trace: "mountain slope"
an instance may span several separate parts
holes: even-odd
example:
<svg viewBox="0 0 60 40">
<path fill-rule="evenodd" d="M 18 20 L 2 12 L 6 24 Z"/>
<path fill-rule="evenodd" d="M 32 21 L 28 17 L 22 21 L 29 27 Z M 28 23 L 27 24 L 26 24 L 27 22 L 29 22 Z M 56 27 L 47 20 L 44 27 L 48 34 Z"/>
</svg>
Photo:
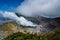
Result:
<svg viewBox="0 0 60 40">
<path fill-rule="evenodd" d="M 54 18 L 54 19 L 42 17 L 24 17 L 28 20 L 31 21 L 36 24 L 38 25 L 36 27 L 26 26 L 20 25 L 22 24 L 18 25 L 15 21 L 11 21 L 5 22 L 4 23 L 0 25 L 0 36 L 1 34 L 0 38 L 3 38 L 9 35 L 19 31 L 20 32 L 27 33 L 25 32 L 29 33 L 28 32 L 31 34 L 36 34 L 34 33 L 44 35 L 48 33 L 53 32 L 55 29 L 60 28 L 60 21 L 59 23 L 60 17 L 59 19 L 57 18 L 58 19 Z"/>
<path fill-rule="evenodd" d="M 41 34 L 45 34 L 51 31 L 52 31 L 57 28 L 60 28 L 60 21 L 59 23 L 60 18 L 47 18 L 39 16 L 37 17 L 26 17 L 20 14 L 20 16 L 17 12 L 16 14 L 19 18 L 20 17 L 22 16 L 28 20 L 32 22 L 34 22 L 32 23 L 39 25 L 36 27 L 29 27 L 31 26 L 26 27 L 22 25 L 23 30 L 25 28 L 33 32 L 33 33 L 37 33 L 37 32 Z"/>
</svg>

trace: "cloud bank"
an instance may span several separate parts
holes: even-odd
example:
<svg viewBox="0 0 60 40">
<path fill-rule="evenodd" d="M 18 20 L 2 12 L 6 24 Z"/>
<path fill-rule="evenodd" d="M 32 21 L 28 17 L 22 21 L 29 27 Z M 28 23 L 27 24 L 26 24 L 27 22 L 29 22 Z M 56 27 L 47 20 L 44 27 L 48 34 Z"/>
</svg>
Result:
<svg viewBox="0 0 60 40">
<path fill-rule="evenodd" d="M 25 16 L 31 16 L 29 17 L 36 16 L 42 16 L 50 18 L 60 17 L 60 0 L 25 0 L 21 5 L 17 7 L 16 12 L 21 14 Z"/>
<path fill-rule="evenodd" d="M 36 24 L 32 23 L 32 22 L 27 20 L 23 17 L 21 17 L 23 16 L 19 17 L 14 13 L 16 12 L 11 12 L 3 11 L 5 12 L 1 11 L 0 12 L 0 17 L 7 18 L 5 19 L 10 19 L 17 22 L 19 25 L 28 26 L 34 26 L 32 27 L 38 26 Z"/>
</svg>

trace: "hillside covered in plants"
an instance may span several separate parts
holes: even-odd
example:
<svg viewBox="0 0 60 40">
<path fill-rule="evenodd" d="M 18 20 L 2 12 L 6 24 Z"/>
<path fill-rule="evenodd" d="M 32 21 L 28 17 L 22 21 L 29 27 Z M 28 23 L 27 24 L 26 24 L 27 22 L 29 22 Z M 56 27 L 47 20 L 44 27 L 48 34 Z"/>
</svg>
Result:
<svg viewBox="0 0 60 40">
<path fill-rule="evenodd" d="M 4 40 L 60 40 L 60 29 L 58 29 L 54 31 L 56 32 L 54 33 L 49 33 L 45 35 L 42 36 L 42 35 L 33 34 L 35 35 L 32 34 L 26 33 L 25 34 L 20 32 L 15 33 L 3 39 Z"/>
</svg>

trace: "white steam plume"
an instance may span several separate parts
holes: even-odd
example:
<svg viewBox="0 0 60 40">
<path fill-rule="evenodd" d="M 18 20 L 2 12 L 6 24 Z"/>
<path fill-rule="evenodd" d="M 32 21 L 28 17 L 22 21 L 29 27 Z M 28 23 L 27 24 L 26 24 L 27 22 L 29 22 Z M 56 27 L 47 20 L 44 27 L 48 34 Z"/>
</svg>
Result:
<svg viewBox="0 0 60 40">
<path fill-rule="evenodd" d="M 42 16 L 51 18 L 60 17 L 60 0 L 25 0 L 21 5 L 17 7 L 16 12 L 19 13 L 20 13 L 25 16 L 31 16 L 29 17 L 34 16 Z"/>
<path fill-rule="evenodd" d="M 19 17 L 18 21 L 19 25 L 20 23 L 26 26 L 33 26 L 38 26 L 36 24 L 34 25 L 34 23 L 32 23 L 32 22 L 27 20 L 23 17 L 21 17 L 23 16 Z M 19 23 L 19 21 L 20 21 L 20 22 Z"/>
<path fill-rule="evenodd" d="M 1 16 L 2 14 L 2 17 L 10 19 L 16 21 L 20 26 L 20 24 L 24 26 L 38 26 L 36 25 L 30 21 L 26 20 L 25 18 L 21 16 L 22 17 L 18 17 L 14 12 L 10 12 L 4 11 L 6 12 L 1 11 L 0 14 Z"/>
</svg>

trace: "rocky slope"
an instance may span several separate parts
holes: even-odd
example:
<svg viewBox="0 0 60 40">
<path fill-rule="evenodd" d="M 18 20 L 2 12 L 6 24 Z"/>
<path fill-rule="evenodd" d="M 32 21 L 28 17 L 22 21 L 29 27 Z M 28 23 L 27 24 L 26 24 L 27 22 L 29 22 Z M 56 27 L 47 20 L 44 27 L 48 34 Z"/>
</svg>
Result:
<svg viewBox="0 0 60 40">
<path fill-rule="evenodd" d="M 14 33 L 18 31 L 17 28 L 18 30 L 19 25 L 14 22 L 10 21 L 11 22 L 5 22 L 7 23 L 0 24 L 0 40 L 3 38 L 8 36 L 9 35 Z"/>
</svg>

